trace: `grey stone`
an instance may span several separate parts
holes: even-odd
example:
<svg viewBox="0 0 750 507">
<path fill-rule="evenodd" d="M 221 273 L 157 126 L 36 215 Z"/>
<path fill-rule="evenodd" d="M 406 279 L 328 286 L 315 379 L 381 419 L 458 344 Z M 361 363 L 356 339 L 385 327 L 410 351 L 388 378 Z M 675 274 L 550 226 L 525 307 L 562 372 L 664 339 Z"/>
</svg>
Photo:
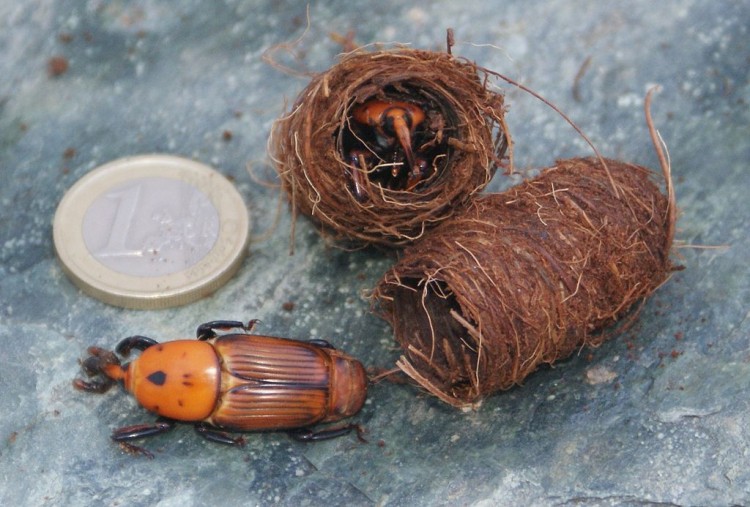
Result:
<svg viewBox="0 0 750 507">
<path fill-rule="evenodd" d="M 222 2 L 146 0 L 114 1 L 0 0 L 0 393 L 0 503 L 7 505 L 734 505 L 750 503 L 749 296 L 750 85 L 750 2 L 690 0 L 590 2 L 580 0 L 483 2 L 329 1 L 310 4 L 308 30 L 304 2 L 226 0 Z M 650 85 L 661 85 L 652 112 L 670 152 L 680 210 L 678 261 L 685 266 L 645 304 L 635 325 L 604 346 L 533 374 L 523 386 L 489 398 L 476 413 L 461 413 L 407 385 L 376 384 L 357 420 L 367 428 L 368 445 L 347 437 L 306 446 L 279 434 L 250 434 L 244 450 L 204 442 L 186 424 L 145 444 L 157 454 L 153 461 L 123 454 L 107 437 L 113 428 L 154 419 L 118 388 L 100 397 L 78 392 L 70 386 L 88 345 L 112 348 L 122 337 L 140 333 L 161 340 L 193 336 L 196 325 L 208 320 L 260 318 L 259 332 L 298 338 L 324 338 L 373 366 L 390 367 L 398 356 L 389 327 L 370 313 L 364 294 L 394 260 L 381 251 L 345 252 L 329 247 L 306 219 L 298 220 L 294 256 L 289 256 L 290 215 L 285 207 L 274 229 L 278 191 L 257 181 L 275 181 L 264 149 L 271 124 L 306 84 L 306 77 L 283 72 L 261 60 L 265 50 L 304 35 L 293 52 L 274 51 L 275 60 L 302 73 L 328 68 L 341 50 L 328 34 L 355 29 L 358 43 L 399 41 L 421 48 L 442 50 L 447 26 L 456 29 L 455 53 L 525 83 L 561 107 L 590 137 L 603 154 L 656 168 L 657 161 L 646 130 L 641 101 Z M 121 156 L 162 151 L 197 159 L 231 176 L 252 210 L 255 240 L 240 273 L 213 296 L 186 307 L 157 311 L 134 311 L 111 307 L 83 295 L 64 275 L 52 249 L 51 219 L 64 191 L 92 168 Z M 590 149 L 556 113 L 524 93 L 498 81 L 507 94 L 508 120 L 515 141 L 518 176 L 495 179 L 490 190 L 503 188 L 559 158 L 590 154 Z M 50 78 L 46 62 L 58 54 L 70 62 L 66 73 Z"/>
</svg>

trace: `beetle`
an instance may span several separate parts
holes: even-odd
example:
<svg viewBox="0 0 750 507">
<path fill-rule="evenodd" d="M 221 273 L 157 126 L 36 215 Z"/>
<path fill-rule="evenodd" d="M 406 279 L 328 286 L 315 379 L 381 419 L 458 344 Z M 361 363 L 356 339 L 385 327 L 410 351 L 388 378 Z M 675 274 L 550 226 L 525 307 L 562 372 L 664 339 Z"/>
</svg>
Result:
<svg viewBox="0 0 750 507">
<path fill-rule="evenodd" d="M 372 99 L 352 108 L 352 117 L 356 122 L 373 128 L 376 134 L 375 138 L 379 147 L 385 149 L 392 147 L 395 139 L 399 144 L 404 153 L 410 171 L 415 167 L 415 158 L 412 140 L 414 131 L 426 118 L 425 112 L 417 105 L 410 102 Z"/>
<path fill-rule="evenodd" d="M 361 363 L 322 340 L 300 341 L 251 333 L 258 320 L 252 320 L 246 325 L 238 321 L 219 320 L 202 324 L 196 329 L 197 340 L 181 340 L 159 343 L 148 337 L 137 335 L 123 339 L 112 352 L 95 346 L 88 349 L 89 356 L 81 362 L 82 370 L 89 380 L 78 378 L 73 381 L 74 388 L 88 392 L 105 393 L 119 380 L 144 408 L 161 416 L 155 423 L 126 426 L 115 430 L 110 437 L 127 451 L 153 457 L 149 451 L 128 443 L 133 440 L 160 434 L 172 429 L 177 421 L 194 423 L 197 432 L 209 441 L 238 446 L 245 445 L 244 437 L 233 437 L 229 432 L 286 430 L 293 438 L 303 441 L 323 440 L 344 435 L 355 429 L 361 441 L 360 426 L 353 424 L 313 431 L 310 427 L 319 423 L 335 422 L 352 416 L 359 412 L 366 400 L 367 376 Z M 127 357 L 133 349 L 142 351 L 138 358 L 123 364 L 118 356 Z"/>
<path fill-rule="evenodd" d="M 363 202 L 367 195 L 366 184 L 368 180 L 390 189 L 411 191 L 434 173 L 434 169 L 425 157 L 414 148 L 416 130 L 426 119 L 426 113 L 417 105 L 406 101 L 371 99 L 352 108 L 352 119 L 363 137 L 354 136 L 359 142 L 353 147 L 345 151 L 345 160 L 350 192 L 358 202 Z M 395 148 L 396 142 L 404 154 L 399 154 Z M 367 144 L 365 138 L 373 141 L 371 145 Z M 405 157 L 407 167 L 403 166 Z"/>
</svg>

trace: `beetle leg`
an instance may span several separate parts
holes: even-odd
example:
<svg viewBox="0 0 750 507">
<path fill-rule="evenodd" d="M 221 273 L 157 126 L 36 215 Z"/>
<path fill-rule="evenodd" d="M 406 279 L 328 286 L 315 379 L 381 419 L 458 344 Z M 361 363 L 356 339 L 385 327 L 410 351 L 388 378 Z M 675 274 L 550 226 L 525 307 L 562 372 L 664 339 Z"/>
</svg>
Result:
<svg viewBox="0 0 750 507">
<path fill-rule="evenodd" d="M 149 437 L 164 433 L 174 428 L 175 422 L 169 419 L 163 418 L 159 418 L 156 422 L 149 424 L 140 424 L 127 426 L 116 429 L 111 436 L 112 440 L 120 442 Z"/>
<path fill-rule="evenodd" d="M 212 442 L 242 447 L 246 443 L 245 438 L 241 436 L 237 437 L 233 437 L 228 433 L 216 429 L 202 422 L 196 424 L 194 427 L 196 432 L 202 437 Z"/>
<path fill-rule="evenodd" d="M 131 336 L 124 339 L 118 344 L 115 350 L 119 355 L 125 356 L 129 355 L 130 351 L 134 349 L 140 350 L 142 351 L 158 343 L 154 340 L 148 337 L 137 335 Z"/>
<path fill-rule="evenodd" d="M 196 334 L 198 340 L 206 340 L 217 337 L 218 335 L 216 331 L 228 331 L 232 329 L 241 329 L 247 332 L 251 332 L 259 321 L 258 319 L 251 319 L 246 326 L 243 322 L 238 321 L 224 320 L 217 320 L 204 323 L 198 326 Z"/>
<path fill-rule="evenodd" d="M 350 185 L 353 195 L 358 202 L 363 202 L 367 194 L 366 185 L 368 167 L 367 160 L 367 153 L 363 150 L 352 150 L 349 154 L 349 160 L 351 167 L 346 165 L 346 172 L 349 177 Z"/>
<path fill-rule="evenodd" d="M 115 430 L 112 434 L 111 439 L 118 443 L 121 449 L 125 452 L 132 455 L 142 455 L 150 459 L 154 458 L 153 454 L 145 448 L 135 445 L 129 442 L 131 440 L 149 437 L 164 433 L 174 428 L 175 423 L 171 420 L 163 418 L 159 418 L 155 423 L 126 426 Z"/>
<path fill-rule="evenodd" d="M 315 431 L 307 428 L 300 428 L 287 431 L 288 435 L 295 440 L 302 442 L 310 442 L 326 440 L 343 436 L 348 434 L 353 430 L 357 430 L 357 439 L 366 444 L 366 440 L 361 436 L 364 432 L 362 428 L 357 424 L 348 424 L 344 426 Z"/>
</svg>

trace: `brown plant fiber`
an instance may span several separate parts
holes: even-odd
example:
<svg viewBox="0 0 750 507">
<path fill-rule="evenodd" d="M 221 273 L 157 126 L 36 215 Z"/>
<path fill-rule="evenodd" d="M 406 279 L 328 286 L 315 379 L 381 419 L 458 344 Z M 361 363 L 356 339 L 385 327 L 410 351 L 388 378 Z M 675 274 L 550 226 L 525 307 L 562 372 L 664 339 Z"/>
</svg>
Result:
<svg viewBox="0 0 750 507">
<path fill-rule="evenodd" d="M 269 143 L 269 151 L 291 203 L 294 216 L 297 211 L 312 218 L 329 235 L 338 240 L 396 246 L 407 244 L 420 236 L 428 229 L 450 217 L 466 206 L 474 195 L 489 182 L 502 160 L 509 142 L 504 120 L 503 95 L 488 89 L 487 76 L 475 65 L 446 53 L 408 49 L 396 49 L 382 51 L 349 53 L 327 71 L 316 76 L 300 94 L 290 112 L 275 123 Z M 364 176 L 367 172 L 354 166 L 347 154 L 345 135 L 354 129 L 352 115 L 353 108 L 371 99 L 410 101 L 423 106 L 429 115 L 425 125 L 430 137 L 423 145 L 445 146 L 445 152 L 434 159 L 435 175 L 415 189 L 391 188 L 375 183 Z M 357 171 L 362 174 L 366 196 L 358 198 L 348 186 L 347 176 Z"/>
<path fill-rule="evenodd" d="M 463 211 L 405 250 L 399 262 L 382 277 L 373 294 L 377 309 L 391 325 L 404 353 L 397 365 L 425 389 L 456 407 L 469 407 L 491 393 L 517 385 L 542 364 L 555 362 L 586 346 L 597 346 L 608 336 L 600 330 L 621 318 L 635 303 L 648 296 L 666 280 L 673 267 L 669 259 L 674 225 L 674 207 L 655 183 L 650 169 L 607 159 L 609 175 L 598 158 L 560 160 L 541 175 L 503 193 L 479 196 Z M 670 188 L 668 169 L 665 173 Z"/>
</svg>

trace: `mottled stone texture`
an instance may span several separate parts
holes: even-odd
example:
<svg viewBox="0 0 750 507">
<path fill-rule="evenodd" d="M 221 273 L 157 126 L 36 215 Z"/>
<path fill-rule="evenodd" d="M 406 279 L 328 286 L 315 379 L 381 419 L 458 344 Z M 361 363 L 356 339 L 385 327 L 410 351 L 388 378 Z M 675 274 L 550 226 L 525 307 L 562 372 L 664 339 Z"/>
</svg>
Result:
<svg viewBox="0 0 750 507">
<path fill-rule="evenodd" d="M 0 0 L 0 480 L 0 505 L 535 505 L 750 504 L 750 379 L 749 258 L 750 118 L 748 78 L 750 5 L 746 2 L 691 0 L 597 2 L 584 1 L 420 2 L 349 0 L 311 3 L 307 32 L 305 2 L 132 0 L 128 1 Z M 372 366 L 391 367 L 398 356 L 389 326 L 370 313 L 365 294 L 395 260 L 382 251 L 345 252 L 329 247 L 305 218 L 297 221 L 294 256 L 288 256 L 290 220 L 286 207 L 274 227 L 278 196 L 265 152 L 270 126 L 308 81 L 301 73 L 326 69 L 342 49 L 329 34 L 355 30 L 356 42 L 398 41 L 429 49 L 443 48 L 447 26 L 456 29 L 455 53 L 526 83 L 557 104 L 577 122 L 604 155 L 655 168 L 656 158 L 645 127 L 641 100 L 653 83 L 664 88 L 654 99 L 654 118 L 670 150 L 679 207 L 677 239 L 692 246 L 677 249 L 687 270 L 677 273 L 642 307 L 639 319 L 623 336 L 529 377 L 523 386 L 488 398 L 477 412 L 461 413 L 407 385 L 383 383 L 373 386 L 359 420 L 368 430 L 366 445 L 352 437 L 306 446 L 279 434 L 250 435 L 244 450 L 210 444 L 183 426 L 150 442 L 154 461 L 122 454 L 107 438 L 112 428 L 154 419 L 118 390 L 99 396 L 74 391 L 70 385 L 89 344 L 110 348 L 126 335 L 141 334 L 161 340 L 192 336 L 201 321 L 260 318 L 259 333 L 326 339 Z M 161 151 L 204 161 L 231 177 L 251 207 L 255 240 L 239 275 L 213 296 L 186 307 L 157 311 L 122 310 L 86 297 L 66 279 L 52 252 L 51 219 L 65 190 L 94 167 L 120 156 Z M 560 158 L 591 155 L 589 148 L 558 115 L 525 93 L 504 86 L 518 174 L 508 179 L 498 174 L 489 189 L 502 189 Z M 296 45 L 271 51 L 275 66 L 262 61 L 263 52 L 304 35 Z"/>
</svg>

